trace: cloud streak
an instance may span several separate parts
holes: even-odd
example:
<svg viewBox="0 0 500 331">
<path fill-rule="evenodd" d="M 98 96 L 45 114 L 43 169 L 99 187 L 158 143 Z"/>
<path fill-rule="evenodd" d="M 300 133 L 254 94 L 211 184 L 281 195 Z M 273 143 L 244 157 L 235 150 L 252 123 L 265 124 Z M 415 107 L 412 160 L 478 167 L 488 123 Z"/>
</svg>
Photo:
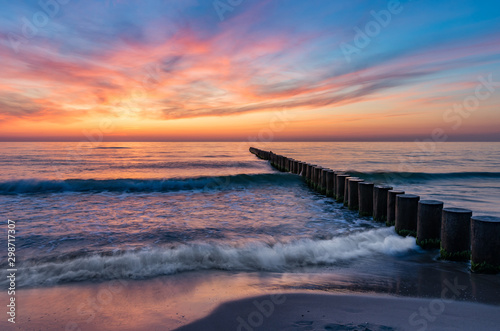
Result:
<svg viewBox="0 0 500 331">
<path fill-rule="evenodd" d="M 16 54 L 10 47 L 9 35 L 15 28 L 19 32 L 19 18 L 37 9 L 36 2 L 8 6 L 2 15 L 10 18 L 0 25 L 0 54 L 2 58 L 0 82 L 0 122 L 3 126 L 10 121 L 26 121 L 59 123 L 69 121 L 85 123 L 106 116 L 118 118 L 132 115 L 123 108 L 133 109 L 133 116 L 142 120 L 164 121 L 212 116 L 234 116 L 272 111 L 284 108 L 305 112 L 330 109 L 333 117 L 343 106 L 380 100 L 381 96 L 397 91 L 401 97 L 400 106 L 417 107 L 405 100 L 403 92 L 424 84 L 440 85 L 449 89 L 455 82 L 469 83 L 480 72 L 499 72 L 500 39 L 493 29 L 500 25 L 494 19 L 500 10 L 495 2 L 457 4 L 457 11 L 437 12 L 432 2 L 404 3 L 404 11 L 351 63 L 346 62 L 338 46 L 354 34 L 353 28 L 366 22 L 370 11 L 384 8 L 385 2 L 355 2 L 343 6 L 326 1 L 319 1 L 314 5 L 296 1 L 259 1 L 246 4 L 220 22 L 209 1 L 179 2 L 152 1 L 145 4 L 136 1 L 108 3 L 96 1 L 70 3 L 34 38 Z M 454 99 L 448 94 L 437 93 L 438 89 L 420 91 L 422 100 Z M 455 91 L 463 90 L 462 85 L 457 83 Z M 420 109 L 414 108 L 415 115 L 421 114 Z"/>
</svg>

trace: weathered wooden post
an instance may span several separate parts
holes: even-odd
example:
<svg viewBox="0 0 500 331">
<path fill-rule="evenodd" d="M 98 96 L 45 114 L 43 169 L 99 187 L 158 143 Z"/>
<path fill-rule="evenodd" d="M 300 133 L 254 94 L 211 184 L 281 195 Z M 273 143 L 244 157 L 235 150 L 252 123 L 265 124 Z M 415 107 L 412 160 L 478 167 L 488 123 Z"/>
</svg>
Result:
<svg viewBox="0 0 500 331">
<path fill-rule="evenodd" d="M 309 185 L 313 187 L 314 185 L 314 181 L 316 165 L 311 165 L 310 174 L 310 176 Z"/>
<path fill-rule="evenodd" d="M 339 202 L 343 203 L 344 199 L 344 198 L 345 178 L 350 177 L 348 174 L 344 174 L 340 173 L 335 177 L 337 177 L 336 186 L 336 194 L 337 202 Z"/>
<path fill-rule="evenodd" d="M 337 189 L 336 185 L 337 181 L 337 176 L 338 174 L 342 174 L 344 172 L 334 171 L 333 176 L 333 195 L 332 195 L 334 199 L 337 199 Z"/>
<path fill-rule="evenodd" d="M 321 178 L 320 191 L 322 194 L 326 194 L 327 192 L 327 175 L 329 170 L 330 172 L 330 169 L 323 168 L 321 172 Z"/>
<path fill-rule="evenodd" d="M 358 185 L 359 207 L 359 212 L 360 216 L 373 216 L 373 192 L 374 184 L 369 182 L 359 182 Z"/>
<path fill-rule="evenodd" d="M 313 186 L 315 190 L 319 191 L 319 187 L 321 183 L 321 177 L 322 167 L 319 166 L 315 166 L 314 177 L 314 179 Z"/>
<path fill-rule="evenodd" d="M 396 211 L 395 230 L 399 235 L 404 236 L 411 236 L 416 237 L 417 226 L 418 206 L 419 196 L 411 194 L 403 194 L 397 195 L 396 202 Z"/>
<path fill-rule="evenodd" d="M 324 168 L 322 167 L 318 167 L 317 174 L 316 190 L 321 193 L 322 179 L 323 172 Z"/>
<path fill-rule="evenodd" d="M 301 162 L 301 173 L 300 173 L 303 178 L 305 179 L 306 177 L 306 173 L 307 163 L 303 162 Z"/>
<path fill-rule="evenodd" d="M 385 185 L 375 185 L 373 195 L 373 217 L 376 222 L 387 222 L 387 201 L 388 191 L 393 189 L 393 187 Z"/>
<path fill-rule="evenodd" d="M 349 198 L 349 192 L 350 188 L 349 183 L 350 180 L 359 179 L 358 177 L 350 176 L 345 179 L 344 192 L 344 206 L 348 206 Z"/>
<path fill-rule="evenodd" d="M 334 187 L 333 186 L 334 180 L 333 182 L 334 175 L 334 171 L 332 170 L 328 170 L 326 174 L 326 195 L 330 197 L 334 196 L 333 191 Z"/>
<path fill-rule="evenodd" d="M 473 272 L 484 273 L 500 273 L 500 217 L 484 216 L 473 216 L 471 222 L 471 240 L 472 244 L 471 265 L 471 269 Z"/>
<path fill-rule="evenodd" d="M 311 177 L 312 175 L 311 181 L 311 185 L 314 189 L 315 186 L 315 184 L 317 173 L 317 169 L 318 165 L 313 165 L 311 171 Z"/>
<path fill-rule="evenodd" d="M 358 179 L 349 179 L 349 188 L 348 197 L 349 195 L 348 204 L 348 208 L 351 210 L 358 210 L 359 208 L 359 196 L 358 187 L 359 183 L 365 181 L 362 179 L 356 178 Z"/>
<path fill-rule="evenodd" d="M 316 173 L 316 169 L 317 165 L 312 165 L 311 168 L 311 177 L 310 184 L 313 188 L 314 186 L 315 177 Z"/>
<path fill-rule="evenodd" d="M 295 174 L 295 162 L 297 162 L 293 159 L 290 159 L 290 173 Z"/>
<path fill-rule="evenodd" d="M 440 240 L 441 222 L 443 206 L 443 202 L 435 200 L 421 200 L 418 204 L 417 236 L 416 243 L 424 249 L 440 248 Z"/>
<path fill-rule="evenodd" d="M 470 239 L 471 233 L 471 223 L 472 211 L 460 208 L 444 208 L 442 216 L 441 233 L 441 248 L 440 253 L 441 259 L 457 261 L 467 261 L 470 259 L 471 251 L 471 243 Z"/>
<path fill-rule="evenodd" d="M 309 164 L 308 167 L 308 181 L 307 179 L 308 184 L 312 186 L 314 174 L 314 171 L 315 165 Z"/>
<path fill-rule="evenodd" d="M 345 178 L 344 189 L 344 190 L 343 194 L 344 198 L 343 202 L 344 206 L 348 206 L 349 194 L 349 180 L 352 179 L 356 179 L 359 177 L 350 176 Z"/>
<path fill-rule="evenodd" d="M 388 191 L 387 216 L 387 220 L 386 225 L 389 226 L 393 226 L 395 225 L 396 217 L 396 199 L 397 195 L 400 195 L 405 193 L 404 191 L 396 190 L 390 190 Z"/>
</svg>

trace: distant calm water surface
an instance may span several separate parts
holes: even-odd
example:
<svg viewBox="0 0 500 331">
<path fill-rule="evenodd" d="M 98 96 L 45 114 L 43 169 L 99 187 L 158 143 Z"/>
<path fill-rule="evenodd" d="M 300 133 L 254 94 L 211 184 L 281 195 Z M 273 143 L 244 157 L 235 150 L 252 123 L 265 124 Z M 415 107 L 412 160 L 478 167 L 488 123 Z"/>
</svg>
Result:
<svg viewBox="0 0 500 331">
<path fill-rule="evenodd" d="M 3 219 L 16 219 L 19 266 L 19 286 L 45 286 L 68 282 L 122 278 L 138 279 L 198 270 L 212 270 L 293 272 L 307 267 L 342 266 L 345 261 L 380 255 L 391 257 L 418 251 L 414 239 L 397 237 L 391 229 L 375 223 L 310 190 L 298 176 L 277 172 L 266 161 L 260 160 L 248 152 L 249 143 L 102 143 L 97 145 L 70 143 L 3 143 L 0 147 L 0 207 Z M 388 183 L 424 198 L 444 200 L 446 206 L 457 206 L 472 209 L 475 214 L 500 215 L 500 143 L 445 143 L 438 145 L 434 151 L 422 151 L 413 143 L 255 143 L 256 147 L 336 170 L 345 170 L 377 183 Z M 0 238 L 0 245 L 5 245 L 5 238 Z"/>
</svg>

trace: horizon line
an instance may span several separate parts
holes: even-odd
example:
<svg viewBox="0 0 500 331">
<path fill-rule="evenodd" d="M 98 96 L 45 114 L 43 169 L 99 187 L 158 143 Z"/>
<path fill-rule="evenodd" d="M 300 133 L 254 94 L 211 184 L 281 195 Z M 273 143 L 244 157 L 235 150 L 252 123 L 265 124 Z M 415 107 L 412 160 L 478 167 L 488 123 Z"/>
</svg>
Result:
<svg viewBox="0 0 500 331">
<path fill-rule="evenodd" d="M 418 138 L 411 140 L 284 140 L 262 141 L 234 140 L 115 140 L 103 141 L 79 140 L 4 140 L 0 139 L 0 143 L 21 143 L 36 142 L 42 143 L 57 142 L 76 142 L 81 143 L 81 142 L 94 144 L 107 143 L 130 142 L 180 142 L 204 142 L 208 143 L 213 142 L 236 142 L 240 143 L 242 142 L 266 144 L 270 143 L 303 142 L 316 142 L 320 143 L 335 142 L 406 142 L 443 143 L 468 142 L 500 142 L 500 140 L 458 140 L 436 141 L 422 141 Z"/>
</svg>

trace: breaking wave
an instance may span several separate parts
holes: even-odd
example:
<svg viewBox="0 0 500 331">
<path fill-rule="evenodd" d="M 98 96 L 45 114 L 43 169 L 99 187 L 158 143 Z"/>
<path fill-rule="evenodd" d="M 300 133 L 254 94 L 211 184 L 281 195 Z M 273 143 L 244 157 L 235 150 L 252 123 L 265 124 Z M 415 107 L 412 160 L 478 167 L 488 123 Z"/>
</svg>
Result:
<svg viewBox="0 0 500 331">
<path fill-rule="evenodd" d="M 0 194 L 6 195 L 11 194 L 36 193 L 81 192 L 165 192 L 187 190 L 214 189 L 234 188 L 236 186 L 267 185 L 284 185 L 296 183 L 300 180 L 297 176 L 286 174 L 256 174 L 252 175 L 240 174 L 241 175 L 190 178 L 180 179 L 113 179 L 106 180 L 86 179 L 48 180 L 34 179 L 23 179 L 0 182 Z"/>
<path fill-rule="evenodd" d="M 441 180 L 451 180 L 462 179 L 479 178 L 490 179 L 500 178 L 500 172 L 467 172 L 445 173 L 434 173 L 412 172 L 385 172 L 381 171 L 371 172 L 363 172 L 349 171 L 348 173 L 354 176 L 375 181 L 383 181 L 387 182 L 396 181 L 409 181 L 407 182 L 416 181 Z"/>
<path fill-rule="evenodd" d="M 393 227 L 360 232 L 327 240 L 302 239 L 294 242 L 270 244 L 263 242 L 256 242 L 239 247 L 230 245 L 203 243 L 177 246 L 172 248 L 155 248 L 86 256 L 75 256 L 64 261 L 36 262 L 27 263 L 19 269 L 19 286 L 47 286 L 61 283 L 94 280 L 100 281 L 114 279 L 141 279 L 190 271 L 201 270 L 254 271 L 291 271 L 300 267 L 324 265 L 334 265 L 339 262 L 376 254 L 400 254 L 417 248 L 414 238 L 409 237 L 405 238 L 395 235 Z M 6 280 L 2 280 L 2 284 L 6 284 Z"/>
</svg>

